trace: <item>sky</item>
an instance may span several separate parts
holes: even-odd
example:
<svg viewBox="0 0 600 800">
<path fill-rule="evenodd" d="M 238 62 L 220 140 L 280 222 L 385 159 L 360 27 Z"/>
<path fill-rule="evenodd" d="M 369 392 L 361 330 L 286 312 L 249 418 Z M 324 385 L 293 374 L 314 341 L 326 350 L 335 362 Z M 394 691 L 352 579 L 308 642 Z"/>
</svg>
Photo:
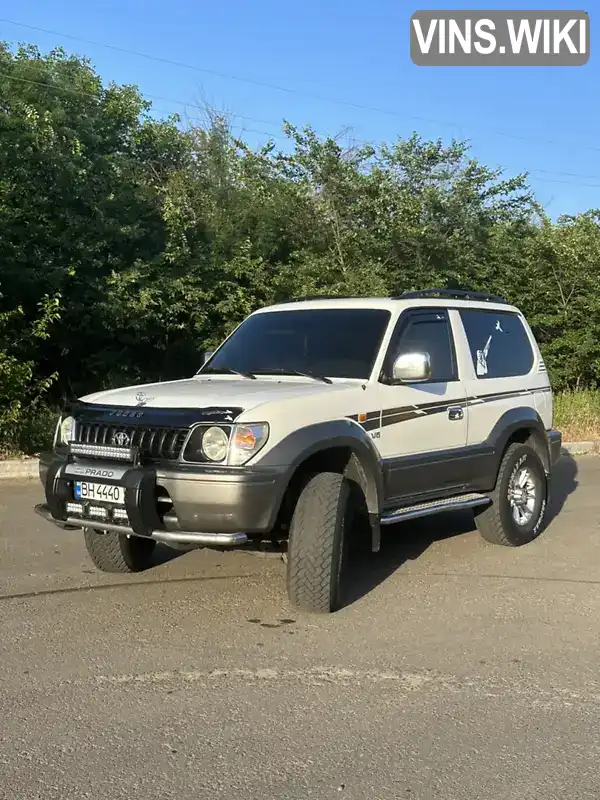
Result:
<svg viewBox="0 0 600 800">
<path fill-rule="evenodd" d="M 61 44 L 67 51 L 87 56 L 104 80 L 136 84 L 152 101 L 157 116 L 177 112 L 191 120 L 202 117 L 205 104 L 231 116 L 234 132 L 254 146 L 280 136 L 283 118 L 299 126 L 310 124 L 318 133 L 335 135 L 348 130 L 354 139 L 375 142 L 418 133 L 426 139 L 469 140 L 472 154 L 489 167 L 504 169 L 509 176 L 528 170 L 535 194 L 552 218 L 600 207 L 600 107 L 596 95 L 600 74 L 594 54 L 596 13 L 600 0 L 591 0 L 584 6 L 591 18 L 591 55 L 587 65 L 575 67 L 423 67 L 412 64 L 409 51 L 410 14 L 420 9 L 514 9 L 518 3 L 434 2 L 418 5 L 402 0 L 320 0 L 265 0 L 217 2 L 213 0 L 77 0 L 5 0 L 0 7 L 0 40 L 37 44 L 44 52 Z M 581 9 L 580 3 L 543 1 L 524 4 L 523 9 Z M 101 46 L 108 45 L 190 65 L 178 66 Z M 49 34 L 26 26 L 54 31 Z"/>
</svg>

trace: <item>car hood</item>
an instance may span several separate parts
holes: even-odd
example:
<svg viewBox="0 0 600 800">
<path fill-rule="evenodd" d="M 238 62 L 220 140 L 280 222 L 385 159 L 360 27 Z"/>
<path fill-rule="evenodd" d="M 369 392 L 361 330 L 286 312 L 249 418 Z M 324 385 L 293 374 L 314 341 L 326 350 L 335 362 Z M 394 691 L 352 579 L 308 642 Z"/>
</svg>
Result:
<svg viewBox="0 0 600 800">
<path fill-rule="evenodd" d="M 129 407 L 195 409 L 231 406 L 245 411 L 268 402 L 329 393 L 355 388 L 355 384 L 337 383 L 328 384 L 294 379 L 243 379 L 224 377 L 212 378 L 200 377 L 173 381 L 131 386 L 90 394 L 80 398 L 80 402 Z"/>
</svg>

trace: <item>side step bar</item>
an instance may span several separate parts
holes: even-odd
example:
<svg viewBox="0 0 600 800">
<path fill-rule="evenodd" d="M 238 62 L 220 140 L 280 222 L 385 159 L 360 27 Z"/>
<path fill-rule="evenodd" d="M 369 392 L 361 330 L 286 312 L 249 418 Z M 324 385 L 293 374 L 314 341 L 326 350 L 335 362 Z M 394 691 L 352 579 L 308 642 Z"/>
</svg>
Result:
<svg viewBox="0 0 600 800">
<path fill-rule="evenodd" d="M 396 509 L 389 512 L 384 512 L 380 521 L 380 525 L 388 525 L 403 521 L 431 515 L 442 512 L 471 508 L 489 503 L 491 499 L 486 495 L 471 493 L 434 501 L 426 502 Z"/>
<path fill-rule="evenodd" d="M 140 538 L 151 538 L 158 542 L 180 544 L 224 546 L 229 547 L 243 545 L 249 540 L 245 533 L 215 533 L 179 531 L 153 530 L 149 537 Z M 131 536 L 139 536 L 129 526 L 116 524 L 95 519 L 87 519 L 76 517 L 69 517 L 65 520 L 57 520 L 53 518 L 48 507 L 44 504 L 36 505 L 35 510 L 41 517 L 63 529 L 72 529 L 91 528 L 100 531 L 109 531 Z"/>
</svg>

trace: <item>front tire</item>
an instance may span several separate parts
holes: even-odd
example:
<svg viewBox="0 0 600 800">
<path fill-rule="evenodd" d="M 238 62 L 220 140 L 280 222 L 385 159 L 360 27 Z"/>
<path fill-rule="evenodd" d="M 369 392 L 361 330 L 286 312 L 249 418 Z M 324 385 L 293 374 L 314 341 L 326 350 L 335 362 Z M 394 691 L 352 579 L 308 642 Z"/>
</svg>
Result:
<svg viewBox="0 0 600 800">
<path fill-rule="evenodd" d="M 103 572 L 114 573 L 128 573 L 144 571 L 152 566 L 153 554 L 156 544 L 154 540 L 134 536 L 128 537 L 124 534 L 110 531 L 102 532 L 89 528 L 84 528 L 84 538 L 87 551 L 95 566 Z"/>
<path fill-rule="evenodd" d="M 475 522 L 481 536 L 490 543 L 508 546 L 521 546 L 535 540 L 541 533 L 546 513 L 548 496 L 548 483 L 543 464 L 534 449 L 527 445 L 514 443 L 507 448 L 501 463 L 495 489 L 491 496 L 491 505 L 475 515 Z"/>
<path fill-rule="evenodd" d="M 337 610 L 341 605 L 342 574 L 345 560 L 346 546 L 351 523 L 351 492 L 349 482 L 340 473 L 322 472 L 311 477 L 304 486 L 297 502 L 290 526 L 287 565 L 287 585 L 289 601 L 298 609 L 315 613 L 329 613 Z"/>
</svg>

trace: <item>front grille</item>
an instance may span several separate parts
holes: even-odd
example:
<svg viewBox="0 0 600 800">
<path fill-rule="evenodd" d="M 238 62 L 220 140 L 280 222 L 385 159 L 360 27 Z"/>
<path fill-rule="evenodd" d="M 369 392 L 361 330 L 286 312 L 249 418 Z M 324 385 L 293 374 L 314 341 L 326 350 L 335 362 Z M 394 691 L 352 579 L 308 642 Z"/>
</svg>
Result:
<svg viewBox="0 0 600 800">
<path fill-rule="evenodd" d="M 144 458 L 156 460 L 177 460 L 181 453 L 184 443 L 189 431 L 185 429 L 135 426 L 119 426 L 103 423 L 78 422 L 76 426 L 76 441 L 82 443 L 103 445 L 137 447 Z M 124 434 L 129 437 L 129 441 L 125 441 L 124 437 L 118 434 Z"/>
</svg>

